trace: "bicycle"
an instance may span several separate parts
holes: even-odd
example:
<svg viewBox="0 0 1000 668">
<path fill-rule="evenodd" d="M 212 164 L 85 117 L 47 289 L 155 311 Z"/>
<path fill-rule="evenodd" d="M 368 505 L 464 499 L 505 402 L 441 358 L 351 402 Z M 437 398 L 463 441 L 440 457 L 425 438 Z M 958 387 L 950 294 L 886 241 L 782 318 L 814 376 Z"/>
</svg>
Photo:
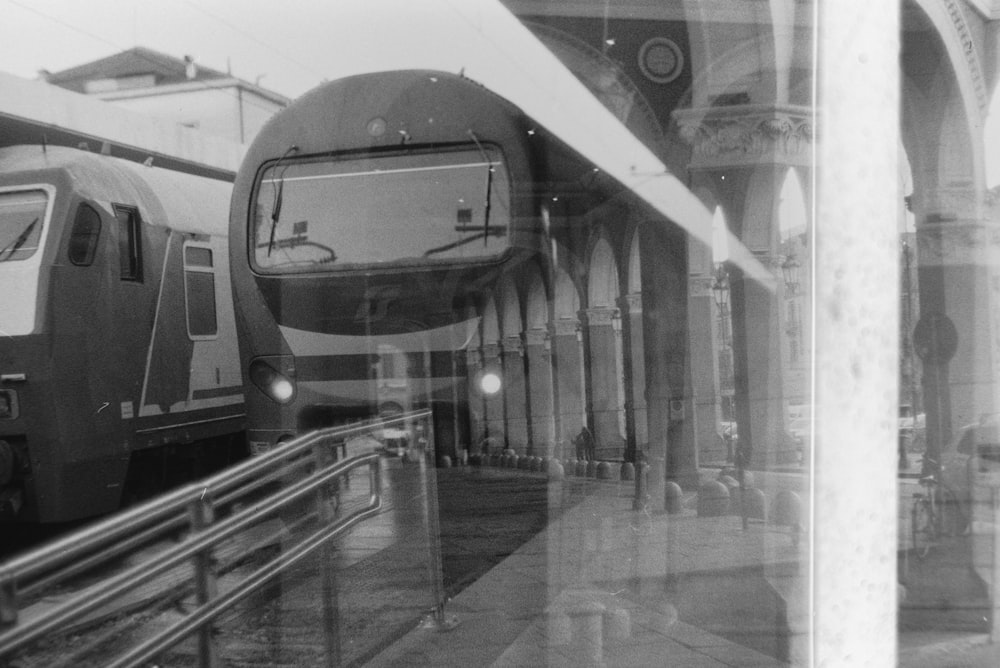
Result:
<svg viewBox="0 0 1000 668">
<path fill-rule="evenodd" d="M 922 491 L 913 493 L 913 504 L 911 508 L 911 540 L 914 553 L 921 559 L 925 558 L 933 547 L 937 546 L 943 538 L 960 533 L 957 529 L 960 523 L 959 519 L 955 514 L 960 512 L 957 498 L 948 488 L 939 481 L 935 472 L 930 472 L 920 476 L 919 481 Z M 950 509 L 951 515 L 946 515 Z"/>
</svg>

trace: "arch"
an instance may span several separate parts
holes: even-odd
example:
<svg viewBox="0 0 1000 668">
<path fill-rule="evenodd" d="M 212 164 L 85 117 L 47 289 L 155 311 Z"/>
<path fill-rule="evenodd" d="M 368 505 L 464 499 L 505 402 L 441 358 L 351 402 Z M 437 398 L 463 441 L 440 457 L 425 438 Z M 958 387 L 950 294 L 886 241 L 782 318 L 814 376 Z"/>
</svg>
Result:
<svg viewBox="0 0 1000 668">
<path fill-rule="evenodd" d="M 513 337 L 519 337 L 522 331 L 520 300 L 513 282 L 509 280 L 503 280 L 500 287 L 500 301 L 501 317 L 500 321 L 502 336 L 505 339 Z"/>
<path fill-rule="evenodd" d="M 588 276 L 588 307 L 615 307 L 619 294 L 618 268 L 613 250 L 607 239 L 602 236 L 595 245 L 591 253 Z"/>
<path fill-rule="evenodd" d="M 580 294 L 576 284 L 568 272 L 561 267 L 556 267 L 555 272 L 555 284 L 553 310 L 555 319 L 577 319 L 581 306 Z"/>
</svg>

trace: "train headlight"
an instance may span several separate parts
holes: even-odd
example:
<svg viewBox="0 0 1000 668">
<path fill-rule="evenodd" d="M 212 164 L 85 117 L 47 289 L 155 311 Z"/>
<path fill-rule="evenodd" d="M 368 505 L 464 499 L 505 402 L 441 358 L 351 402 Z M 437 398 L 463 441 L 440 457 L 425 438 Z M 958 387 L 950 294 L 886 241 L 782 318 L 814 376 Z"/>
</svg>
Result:
<svg viewBox="0 0 1000 668">
<path fill-rule="evenodd" d="M 295 384 L 289 376 L 279 371 L 266 361 L 258 358 L 252 361 L 249 368 L 249 374 L 251 382 L 266 395 L 274 401 L 280 404 L 286 404 L 292 401 L 295 395 Z"/>
<path fill-rule="evenodd" d="M 500 373 L 494 370 L 484 370 L 478 374 L 476 381 L 476 385 L 480 392 L 487 396 L 492 396 L 498 393 L 502 387 L 502 379 Z"/>
<path fill-rule="evenodd" d="M 0 390 L 0 419 L 13 419 L 17 418 L 19 413 L 18 408 L 17 395 L 15 391 L 11 390 Z"/>
</svg>

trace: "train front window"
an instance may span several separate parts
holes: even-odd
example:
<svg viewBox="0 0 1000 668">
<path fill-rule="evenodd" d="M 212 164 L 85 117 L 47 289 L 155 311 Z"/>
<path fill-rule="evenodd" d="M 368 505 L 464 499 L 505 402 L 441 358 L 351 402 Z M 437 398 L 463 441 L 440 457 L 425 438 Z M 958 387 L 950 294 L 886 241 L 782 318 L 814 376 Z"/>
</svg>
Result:
<svg viewBox="0 0 1000 668">
<path fill-rule="evenodd" d="M 37 251 L 47 204 L 47 194 L 40 190 L 0 192 L 0 262 L 24 260 L 30 257 Z"/>
<path fill-rule="evenodd" d="M 465 150 L 354 157 L 339 160 L 278 162 L 265 171 L 257 189 L 253 230 L 254 260 L 259 271 L 324 271 L 375 265 L 416 265 L 481 259 L 495 256 L 509 245 L 509 180 L 499 152 L 486 146 Z"/>
</svg>

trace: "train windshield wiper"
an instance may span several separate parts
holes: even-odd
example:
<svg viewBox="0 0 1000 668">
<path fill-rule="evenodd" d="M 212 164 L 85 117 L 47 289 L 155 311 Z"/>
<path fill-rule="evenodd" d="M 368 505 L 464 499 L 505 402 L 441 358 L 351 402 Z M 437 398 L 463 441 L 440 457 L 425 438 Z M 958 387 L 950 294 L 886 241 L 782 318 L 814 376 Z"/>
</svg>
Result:
<svg viewBox="0 0 1000 668">
<path fill-rule="evenodd" d="M 298 151 L 297 145 L 293 145 L 287 149 L 283 155 L 276 162 L 272 173 L 275 175 L 272 180 L 275 184 L 276 192 L 272 207 L 271 218 L 271 223 L 267 248 L 267 257 L 270 257 L 274 247 L 276 230 L 279 219 L 283 201 L 284 179 L 284 175 L 287 170 L 289 165 L 285 165 L 279 176 L 278 170 L 284 160 L 291 154 Z"/>
<path fill-rule="evenodd" d="M 12 257 L 27 241 L 36 224 L 38 223 L 39 219 L 37 216 L 19 235 L 12 243 L 0 250 L 0 261 L 4 261 Z M 7 257 L 3 258 L 6 253 Z"/>
</svg>

